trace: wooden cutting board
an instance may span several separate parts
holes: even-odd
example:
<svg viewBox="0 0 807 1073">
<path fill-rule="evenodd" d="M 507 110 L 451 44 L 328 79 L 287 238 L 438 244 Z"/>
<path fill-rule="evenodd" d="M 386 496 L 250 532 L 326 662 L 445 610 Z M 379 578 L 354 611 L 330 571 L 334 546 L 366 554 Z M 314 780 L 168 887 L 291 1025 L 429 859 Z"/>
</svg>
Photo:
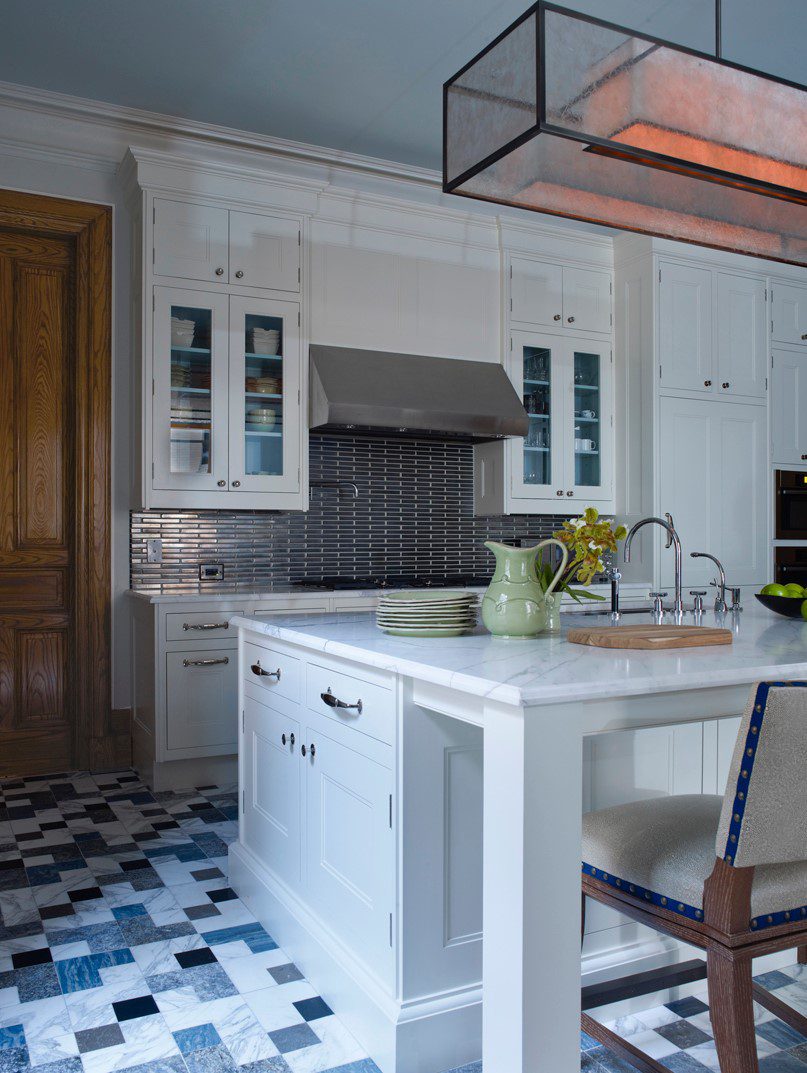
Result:
<svg viewBox="0 0 807 1073">
<path fill-rule="evenodd" d="M 733 640 L 732 630 L 708 627 L 673 625 L 661 625 L 649 626 L 627 625 L 612 627 L 573 628 L 568 631 L 567 638 L 572 643 L 612 649 L 631 649 L 654 650 L 731 644 Z"/>
</svg>

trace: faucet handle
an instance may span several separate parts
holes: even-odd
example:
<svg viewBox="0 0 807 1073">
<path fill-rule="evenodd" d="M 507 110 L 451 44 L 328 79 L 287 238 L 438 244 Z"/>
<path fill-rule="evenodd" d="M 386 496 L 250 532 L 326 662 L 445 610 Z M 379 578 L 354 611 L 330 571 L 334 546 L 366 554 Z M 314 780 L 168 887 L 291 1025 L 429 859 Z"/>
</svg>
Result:
<svg viewBox="0 0 807 1073">
<path fill-rule="evenodd" d="M 696 613 L 702 613 L 704 608 L 703 602 L 703 598 L 706 594 L 706 590 L 690 590 L 690 595 L 694 597 L 694 604 L 693 611 Z"/>
<path fill-rule="evenodd" d="M 673 518 L 669 512 L 665 512 L 665 517 L 669 527 L 667 534 L 667 540 L 665 546 L 667 549 L 671 547 L 673 543 L 673 535 L 675 528 Z"/>
<path fill-rule="evenodd" d="M 654 600 L 653 609 L 654 614 L 659 614 L 663 613 L 663 598 L 668 597 L 668 592 L 650 592 L 649 596 Z"/>
</svg>

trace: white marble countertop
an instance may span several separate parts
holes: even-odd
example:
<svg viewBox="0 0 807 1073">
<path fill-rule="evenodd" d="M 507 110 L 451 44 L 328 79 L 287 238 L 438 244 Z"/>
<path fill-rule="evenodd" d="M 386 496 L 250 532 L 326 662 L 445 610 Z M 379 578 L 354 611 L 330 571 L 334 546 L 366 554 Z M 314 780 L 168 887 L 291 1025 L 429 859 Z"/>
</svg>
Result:
<svg viewBox="0 0 807 1073">
<path fill-rule="evenodd" d="M 607 625 L 607 619 L 565 615 L 561 632 L 527 640 L 507 640 L 493 637 L 481 627 L 470 634 L 456 638 L 401 638 L 384 634 L 376 627 L 373 613 L 352 613 L 282 616 L 266 619 L 236 616 L 231 620 L 234 625 L 316 651 L 510 704 L 531 704 L 642 695 L 713 686 L 749 684 L 762 679 L 807 678 L 807 622 L 782 618 L 758 605 L 752 596 L 740 616 L 732 645 L 658 651 L 608 650 L 573 644 L 566 640 L 567 629 L 574 625 Z M 703 625 L 732 625 L 732 615 L 719 624 L 711 611 L 703 616 Z M 632 615 L 623 621 L 633 624 L 650 623 L 650 616 Z"/>
</svg>

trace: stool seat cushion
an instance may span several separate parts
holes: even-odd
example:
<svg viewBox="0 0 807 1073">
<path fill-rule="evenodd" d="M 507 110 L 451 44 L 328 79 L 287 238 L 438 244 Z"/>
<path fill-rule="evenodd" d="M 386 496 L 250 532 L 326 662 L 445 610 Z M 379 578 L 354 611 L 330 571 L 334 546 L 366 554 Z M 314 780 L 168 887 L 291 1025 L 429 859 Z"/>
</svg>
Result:
<svg viewBox="0 0 807 1073">
<path fill-rule="evenodd" d="M 583 818 L 583 872 L 641 900 L 699 921 L 703 920 L 703 887 L 715 864 L 715 839 L 720 819 L 723 798 L 715 795 L 681 795 L 650 799 L 588 813 Z M 755 929 L 804 918 L 807 923 L 807 861 L 780 865 L 762 865 L 755 869 L 749 926 Z"/>
</svg>

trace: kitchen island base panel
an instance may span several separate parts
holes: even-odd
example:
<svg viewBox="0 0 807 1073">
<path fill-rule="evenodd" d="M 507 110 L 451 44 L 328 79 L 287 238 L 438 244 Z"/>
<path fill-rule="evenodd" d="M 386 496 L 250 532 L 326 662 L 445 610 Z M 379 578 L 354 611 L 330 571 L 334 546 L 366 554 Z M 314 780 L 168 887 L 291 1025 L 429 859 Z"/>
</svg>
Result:
<svg viewBox="0 0 807 1073">
<path fill-rule="evenodd" d="M 244 902 L 332 1009 L 339 1009 L 339 1016 L 384 1073 L 428 1073 L 451 1069 L 479 1059 L 482 1048 L 481 987 L 476 986 L 402 1002 L 395 1000 L 345 947 L 335 941 L 331 931 L 247 849 L 239 841 L 229 847 L 229 881 Z"/>
<path fill-rule="evenodd" d="M 135 752 L 133 766 L 141 779 L 153 792 L 176 791 L 204 785 L 235 786 L 238 776 L 237 755 L 214 757 L 192 758 L 159 762 L 140 756 Z"/>
</svg>

